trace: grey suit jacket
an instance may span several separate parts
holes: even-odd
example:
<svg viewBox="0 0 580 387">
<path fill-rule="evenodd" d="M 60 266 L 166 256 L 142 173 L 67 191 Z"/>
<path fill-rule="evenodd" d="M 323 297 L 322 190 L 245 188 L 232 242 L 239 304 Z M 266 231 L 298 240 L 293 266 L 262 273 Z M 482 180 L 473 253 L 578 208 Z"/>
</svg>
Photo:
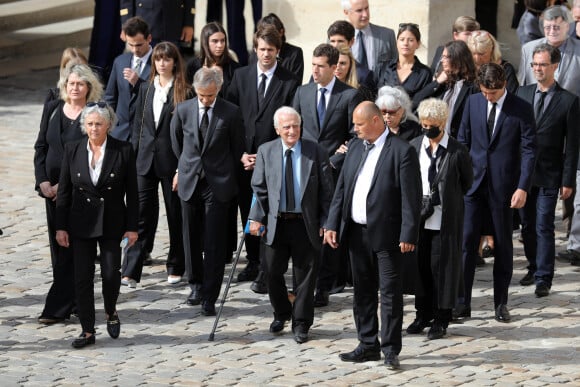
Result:
<svg viewBox="0 0 580 387">
<path fill-rule="evenodd" d="M 574 38 L 568 38 L 566 42 L 566 46 L 562 55 L 562 59 L 555 74 L 555 78 L 561 87 L 575 94 L 580 97 L 580 42 Z M 546 38 L 542 38 L 527 43 L 522 46 L 522 52 L 518 74 L 518 80 L 521 86 L 537 83 L 530 64 L 532 62 L 533 50 L 539 44 L 546 43 Z"/>
<path fill-rule="evenodd" d="M 396 43 L 395 33 L 392 29 L 370 23 L 370 26 L 374 43 L 375 53 L 375 58 L 377 59 L 377 63 L 371 65 L 370 71 L 371 70 L 382 67 L 384 63 L 388 62 L 392 59 L 398 58 L 398 53 Z"/>
<path fill-rule="evenodd" d="M 307 140 L 302 140 L 301 150 L 300 205 L 306 229 L 312 246 L 317 249 L 321 249 L 321 239 L 319 231 L 326 220 L 334 188 L 332 173 L 324 149 L 317 144 Z M 258 149 L 256 163 L 251 182 L 257 201 L 250 210 L 249 219 L 258 221 L 266 226 L 265 244 L 271 245 L 275 237 L 283 173 L 283 148 L 281 139 L 276 139 L 261 145 Z"/>
<path fill-rule="evenodd" d="M 322 127 L 320 127 L 317 110 L 317 98 L 318 88 L 316 83 L 309 83 L 298 88 L 294 97 L 293 106 L 301 116 L 303 129 L 302 134 L 302 138 L 316 142 L 323 146 L 326 151 L 328 156 L 333 155 L 338 147 L 352 137 L 350 132 L 352 125 L 352 113 L 356 106 L 363 100 L 363 96 L 355 89 L 342 82 L 337 79 L 331 93 L 328 102 L 324 121 Z"/>
<path fill-rule="evenodd" d="M 178 194 L 182 201 L 190 200 L 201 177 L 202 170 L 216 199 L 222 202 L 226 202 L 233 199 L 238 191 L 238 187 L 236 175 L 238 164 L 243 152 L 243 119 L 239 108 L 229 102 L 217 97 L 209 124 L 208 133 L 202 144 L 199 132 L 199 103 L 197 98 L 179 103 L 176 107 L 170 126 L 172 148 L 178 160 Z"/>
</svg>

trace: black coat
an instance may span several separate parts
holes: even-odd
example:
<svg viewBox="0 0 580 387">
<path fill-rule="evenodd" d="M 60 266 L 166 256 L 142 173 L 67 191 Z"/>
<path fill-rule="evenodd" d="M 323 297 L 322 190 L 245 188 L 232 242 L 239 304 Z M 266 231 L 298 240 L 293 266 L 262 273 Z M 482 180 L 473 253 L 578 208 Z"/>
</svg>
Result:
<svg viewBox="0 0 580 387">
<path fill-rule="evenodd" d="M 438 273 L 433 276 L 439 279 L 439 283 L 433 286 L 440 290 L 438 296 L 438 304 L 440 308 L 451 309 L 455 306 L 463 284 L 462 248 L 464 213 L 463 198 L 473 182 L 473 170 L 470 157 L 466 147 L 450 136 L 446 152 L 440 162 L 440 167 L 439 171 L 440 177 L 438 185 L 442 209 L 442 216 L 440 233 L 441 241 L 441 252 L 439 262 L 432 262 L 432 270 L 438 269 Z M 419 154 L 424 151 L 422 146 L 423 136 L 412 139 L 411 144 Z M 423 292 L 417 279 L 417 295 Z"/>
</svg>

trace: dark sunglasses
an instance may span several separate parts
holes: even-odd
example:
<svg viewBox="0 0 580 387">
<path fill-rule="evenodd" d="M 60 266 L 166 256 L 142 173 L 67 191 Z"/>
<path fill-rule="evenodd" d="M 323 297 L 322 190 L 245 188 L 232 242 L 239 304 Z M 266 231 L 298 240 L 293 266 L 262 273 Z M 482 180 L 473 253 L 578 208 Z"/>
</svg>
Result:
<svg viewBox="0 0 580 387">
<path fill-rule="evenodd" d="M 419 25 L 414 23 L 401 23 L 400 22 L 399 27 L 400 30 L 405 28 L 410 27 L 414 28 L 418 30 L 419 29 Z"/>
<path fill-rule="evenodd" d="M 98 106 L 100 108 L 105 108 L 107 107 L 107 103 L 104 101 L 98 101 L 96 102 L 88 102 L 86 105 L 86 107 L 91 107 Z"/>
</svg>

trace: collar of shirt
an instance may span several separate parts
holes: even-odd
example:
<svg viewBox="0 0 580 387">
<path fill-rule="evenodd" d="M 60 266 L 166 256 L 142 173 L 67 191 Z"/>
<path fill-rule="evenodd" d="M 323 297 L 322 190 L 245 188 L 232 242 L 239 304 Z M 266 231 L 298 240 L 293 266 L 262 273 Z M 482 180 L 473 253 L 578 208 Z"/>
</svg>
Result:
<svg viewBox="0 0 580 387">
<path fill-rule="evenodd" d="M 280 139 L 280 140 L 282 144 L 283 155 L 285 155 L 287 149 L 292 149 L 293 153 L 293 155 L 301 155 L 301 142 L 300 140 L 291 148 L 286 145 L 282 139 Z"/>
<path fill-rule="evenodd" d="M 382 149 L 388 135 L 389 135 L 390 131 L 385 128 L 384 132 L 371 144 L 374 144 L 374 147 L 369 150 L 369 153 L 374 152 L 378 149 Z M 365 144 L 369 143 L 369 142 L 365 140 L 364 142 Z"/>
<path fill-rule="evenodd" d="M 150 45 L 148 52 L 142 57 L 138 57 L 134 55 L 132 57 L 132 67 L 134 67 L 137 59 L 140 59 L 141 61 L 141 67 L 142 69 L 147 62 L 148 62 L 149 58 L 151 55 L 153 50 L 151 46 Z"/>
<path fill-rule="evenodd" d="M 497 104 L 496 111 L 496 122 L 499 115 L 499 111 L 501 111 L 507 95 L 507 91 L 504 87 L 504 93 L 501 98 L 498 99 L 496 103 Z M 494 104 L 488 101 L 487 104 L 487 109 L 488 115 L 492 108 L 493 105 Z"/>
<path fill-rule="evenodd" d="M 107 138 L 105 138 L 105 140 L 101 146 L 101 153 L 103 156 L 106 149 L 107 142 Z M 86 145 L 88 152 L 92 154 L 92 150 L 91 150 L 89 141 L 87 141 L 87 145 Z"/>
<path fill-rule="evenodd" d="M 548 89 L 547 91 L 546 89 L 547 94 L 553 94 L 555 90 L 557 83 L 558 82 L 554 82 Z M 542 92 L 539 88 L 537 84 L 536 87 L 535 95 Z"/>
<path fill-rule="evenodd" d="M 447 131 L 444 131 L 443 137 L 442 137 L 437 146 L 441 146 L 445 149 L 447 149 L 449 140 L 449 135 Z M 428 138 L 424 135 L 423 137 L 422 144 L 422 148 L 426 148 L 430 147 L 430 143 Z"/>
<path fill-rule="evenodd" d="M 259 64 L 256 64 L 257 70 L 257 85 L 259 86 L 261 79 L 261 75 L 264 74 L 267 76 L 267 83 L 270 81 L 278 65 L 277 61 L 272 68 L 267 70 L 268 71 L 262 71 L 259 66 Z"/>
<path fill-rule="evenodd" d="M 87 141 L 88 162 L 89 168 L 89 172 L 92 183 L 96 185 L 99 179 L 102 169 L 103 161 L 105 156 L 107 141 L 106 137 L 105 140 L 101 146 L 101 157 L 96 162 L 94 168 L 91 168 L 91 164 L 93 156 L 93 153 L 90 147 L 89 141 Z"/>
<path fill-rule="evenodd" d="M 336 82 L 336 78 L 334 75 L 332 79 L 326 86 L 322 86 L 319 84 L 317 84 L 317 105 L 320 100 L 321 96 L 320 89 L 324 87 L 326 90 L 325 94 L 325 98 L 326 106 L 328 106 L 329 100 L 332 93 L 333 88 Z"/>
</svg>

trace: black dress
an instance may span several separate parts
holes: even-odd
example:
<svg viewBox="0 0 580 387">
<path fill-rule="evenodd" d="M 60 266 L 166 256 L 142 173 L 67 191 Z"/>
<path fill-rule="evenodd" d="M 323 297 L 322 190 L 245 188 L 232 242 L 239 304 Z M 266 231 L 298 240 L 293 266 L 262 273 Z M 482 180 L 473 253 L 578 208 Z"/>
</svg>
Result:
<svg viewBox="0 0 580 387">
<path fill-rule="evenodd" d="M 413 101 L 413 109 L 416 109 L 420 101 L 415 101 L 414 96 L 417 92 L 425 87 L 432 79 L 432 74 L 430 69 L 419 61 L 417 57 L 415 57 L 415 61 L 411 69 L 411 72 L 407 78 L 402 82 L 400 80 L 397 73 L 397 69 L 398 59 L 392 59 L 391 61 L 387 62 L 380 68 L 378 70 L 376 78 L 376 85 L 379 90 L 384 85 L 393 86 L 402 86 Z"/>
</svg>

